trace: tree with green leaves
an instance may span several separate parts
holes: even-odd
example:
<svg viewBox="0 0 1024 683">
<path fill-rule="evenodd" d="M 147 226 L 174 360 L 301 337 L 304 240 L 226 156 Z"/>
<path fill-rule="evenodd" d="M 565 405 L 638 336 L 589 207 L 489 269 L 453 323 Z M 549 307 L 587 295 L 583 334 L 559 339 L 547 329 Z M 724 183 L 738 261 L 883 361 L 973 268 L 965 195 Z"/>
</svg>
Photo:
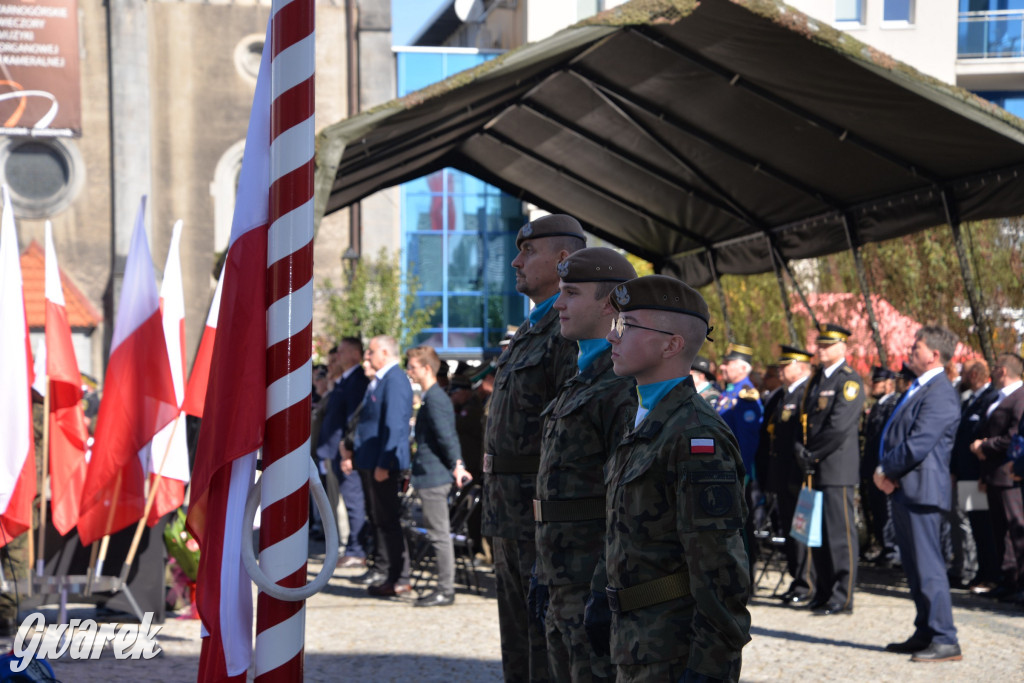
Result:
<svg viewBox="0 0 1024 683">
<path fill-rule="evenodd" d="M 389 335 L 397 339 L 402 348 L 409 346 L 417 334 L 428 325 L 436 307 L 425 308 L 420 306 L 415 295 L 420 286 L 417 277 L 409 275 L 403 289 L 400 254 L 397 250 L 390 253 L 386 248 L 382 248 L 375 259 L 362 258 L 355 261 L 351 271 L 348 286 L 340 292 L 332 290 L 330 281 L 325 282 L 326 288 L 332 291 L 327 300 L 327 316 L 323 331 L 328 338 L 336 340 L 350 335 L 367 339 L 380 335 Z"/>
</svg>

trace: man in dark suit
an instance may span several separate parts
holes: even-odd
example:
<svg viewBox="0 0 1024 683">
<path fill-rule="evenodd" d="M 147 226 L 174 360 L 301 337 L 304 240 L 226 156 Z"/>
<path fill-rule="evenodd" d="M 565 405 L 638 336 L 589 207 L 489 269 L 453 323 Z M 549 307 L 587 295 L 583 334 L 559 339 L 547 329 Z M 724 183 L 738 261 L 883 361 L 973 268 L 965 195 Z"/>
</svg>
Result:
<svg viewBox="0 0 1024 683">
<path fill-rule="evenodd" d="M 992 587 L 999 581 L 999 563 L 995 551 L 990 512 L 985 505 L 979 506 L 974 503 L 985 495 L 979 491 L 980 463 L 970 448 L 991 404 L 997 399 L 999 392 L 991 383 L 989 367 L 983 359 L 967 363 L 963 371 L 962 387 L 971 392 L 961 405 L 961 420 L 956 433 L 950 466 L 953 486 L 953 493 L 949 521 L 953 560 L 950 572 L 951 582 L 970 583 Z M 962 487 L 965 491 L 965 506 L 958 492 Z"/>
<path fill-rule="evenodd" d="M 862 502 L 870 533 L 879 549 L 874 561 L 883 566 L 889 566 L 899 558 L 889 513 L 889 499 L 871 482 L 878 463 L 882 431 L 899 401 L 900 396 L 895 387 L 897 372 L 878 366 L 872 370 L 872 397 L 876 400 L 865 418 L 862 431 L 863 437 L 863 455 L 861 460 Z"/>
<path fill-rule="evenodd" d="M 795 444 L 795 452 L 805 471 L 813 476 L 813 488 L 822 492 L 822 545 L 811 552 L 815 575 L 814 599 L 808 606 L 821 615 L 852 614 L 859 545 L 855 522 L 854 491 L 859 482 L 859 425 L 865 399 L 861 378 L 846 362 L 847 340 L 851 331 L 834 324 L 822 324 L 816 341 L 821 365 L 810 381 L 802 402 L 800 420 L 806 422 L 804 442 Z"/>
<path fill-rule="evenodd" d="M 793 606 L 806 604 L 812 598 L 809 548 L 789 535 L 800 489 L 804 479 L 802 466 L 797 462 L 794 452 L 795 444 L 803 439 L 800 417 L 800 407 L 811 371 L 811 353 L 795 347 L 782 345 L 778 363 L 783 385 L 769 396 L 765 411 L 765 418 L 758 450 L 756 471 L 763 491 L 776 496 L 780 531 L 786 540 L 785 549 L 788 572 L 792 578 L 789 589 L 779 597 L 785 603 Z"/>
<path fill-rule="evenodd" d="M 331 351 L 330 360 L 341 371 L 329 394 L 317 445 L 317 455 L 321 462 L 329 463 L 348 517 L 349 537 L 343 556 L 338 561 L 338 567 L 353 567 L 366 565 L 366 550 L 363 545 L 366 520 L 364 492 L 358 473 L 342 470 L 339 446 L 347 431 L 350 418 L 363 399 L 369 380 L 361 370 L 360 363 L 363 353 L 362 341 L 355 337 L 346 337 Z"/>
<path fill-rule="evenodd" d="M 998 355 L 992 374 L 992 382 L 998 391 L 997 399 L 987 408 L 987 416 L 970 447 L 981 463 L 981 481 L 985 487 L 990 510 L 997 557 L 1002 558 L 1002 581 L 1000 586 L 988 595 L 1014 601 L 1024 601 L 1024 502 L 1021 491 L 1021 483 L 1013 478 L 1008 453 L 1011 438 L 1015 435 L 1024 410 L 1024 360 L 1012 352 Z"/>
<path fill-rule="evenodd" d="M 949 462 L 953 441 L 960 418 L 960 400 L 943 370 L 955 351 L 958 340 L 954 333 L 942 327 L 923 327 L 917 333 L 906 364 L 918 375 L 901 400 L 883 431 L 879 463 L 874 475 L 875 486 L 892 498 L 891 512 L 902 561 L 916 609 L 915 631 L 907 641 L 887 644 L 886 651 L 912 655 L 913 661 L 936 662 L 960 660 L 962 656 L 953 622 L 951 598 L 940 536 L 941 522 L 950 502 Z"/>
<path fill-rule="evenodd" d="M 375 375 L 365 396 L 356 427 L 354 466 L 365 474 L 363 480 L 369 482 L 369 495 L 380 558 L 376 568 L 383 576 L 381 583 L 370 585 L 367 590 L 371 595 L 385 597 L 411 592 L 409 553 L 401 525 L 400 485 L 402 471 L 410 468 L 409 436 L 413 394 L 410 381 L 399 365 L 400 354 L 397 341 L 391 336 L 377 336 L 370 340 L 365 356 Z"/>
</svg>

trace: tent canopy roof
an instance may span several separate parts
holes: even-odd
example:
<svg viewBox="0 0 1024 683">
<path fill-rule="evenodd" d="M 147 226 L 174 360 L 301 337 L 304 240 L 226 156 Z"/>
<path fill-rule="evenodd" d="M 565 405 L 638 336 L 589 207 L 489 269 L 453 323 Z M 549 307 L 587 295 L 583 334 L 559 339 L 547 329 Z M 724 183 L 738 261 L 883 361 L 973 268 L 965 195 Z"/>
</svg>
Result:
<svg viewBox="0 0 1024 683">
<path fill-rule="evenodd" d="M 446 167 L 457 168 L 550 211 L 575 215 L 590 232 L 654 263 L 656 269 L 700 286 L 712 280 L 711 262 L 719 273 L 750 274 L 773 269 L 770 243 L 784 259 L 816 257 L 849 248 L 847 228 L 854 243 L 880 241 L 947 222 L 1024 214 L 1024 123 L 993 104 L 923 74 L 775 0 L 635 0 L 434 85 L 323 129 L 317 141 L 317 215 L 336 211 L 372 193 Z"/>
</svg>

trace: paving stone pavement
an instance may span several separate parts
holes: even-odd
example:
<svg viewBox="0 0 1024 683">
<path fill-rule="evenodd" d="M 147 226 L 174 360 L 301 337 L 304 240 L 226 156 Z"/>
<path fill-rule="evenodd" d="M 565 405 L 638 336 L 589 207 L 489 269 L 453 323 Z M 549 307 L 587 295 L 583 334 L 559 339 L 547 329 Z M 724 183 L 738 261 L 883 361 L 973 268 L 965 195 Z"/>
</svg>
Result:
<svg viewBox="0 0 1024 683">
<path fill-rule="evenodd" d="M 964 653 L 963 662 L 913 665 L 908 657 L 883 652 L 885 643 L 904 639 L 911 634 L 914 611 L 901 571 L 862 567 L 853 615 L 821 617 L 787 607 L 770 597 L 777 576 L 769 572 L 751 603 L 752 639 L 744 650 L 743 681 L 984 681 L 988 683 L 1024 680 L 1024 611 L 954 590 L 954 615 Z M 493 575 L 488 569 L 481 574 L 483 593 L 476 596 L 461 585 L 454 606 L 424 609 L 414 608 L 409 598 L 374 599 L 348 580 L 361 572 L 356 569 L 338 569 L 326 590 L 307 601 L 305 681 L 441 682 L 501 680 L 500 653 Z M 150 661 L 119 661 L 106 649 L 98 661 L 74 661 L 66 657 L 53 663 L 58 680 L 70 683 L 125 681 L 173 683 L 196 680 L 200 648 L 199 622 L 169 617 L 156 637 L 164 652 Z M 94 612 L 84 605 L 70 615 L 88 619 Z M 310 559 L 311 576 L 319 569 L 322 556 Z M 0 639 L 0 647 L 10 648 L 11 639 Z M 50 622 L 56 610 L 44 610 Z"/>
</svg>

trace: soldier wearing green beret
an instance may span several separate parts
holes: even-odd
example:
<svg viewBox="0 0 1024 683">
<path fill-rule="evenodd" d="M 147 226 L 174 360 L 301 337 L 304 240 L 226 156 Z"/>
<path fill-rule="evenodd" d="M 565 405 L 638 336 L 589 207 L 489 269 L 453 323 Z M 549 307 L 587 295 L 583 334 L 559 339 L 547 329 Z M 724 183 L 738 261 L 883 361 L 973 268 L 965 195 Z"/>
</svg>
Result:
<svg viewBox="0 0 1024 683">
<path fill-rule="evenodd" d="M 607 587 L 594 582 L 584 624 L 595 642 L 610 620 L 610 649 L 618 681 L 739 680 L 742 648 L 750 639 L 750 616 L 746 606 L 752 588 L 742 533 L 746 512 L 743 494 L 744 469 L 736 439 L 717 413 L 698 395 L 689 371 L 709 329 L 709 309 L 700 294 L 675 278 L 655 275 L 630 281 L 613 290 L 612 305 L 620 312 L 609 335 L 615 374 L 636 377 L 640 403 L 633 426 L 605 467 L 607 493 L 606 556 Z"/>
<path fill-rule="evenodd" d="M 604 548 L 605 493 L 603 469 L 609 454 L 614 451 L 636 409 L 635 380 L 618 376 L 612 370 L 611 345 L 604 337 L 616 313 L 608 299 L 614 287 L 637 276 L 634 269 L 622 254 L 607 248 L 589 248 L 578 251 L 559 264 L 560 294 L 553 307 L 559 314 L 561 335 L 579 345 L 578 373 L 565 384 L 544 412 L 545 420 L 534 510 L 537 545 L 536 581 L 532 593 L 536 617 L 541 620 L 546 630 L 549 668 L 553 681 L 580 682 L 608 680 L 614 677 L 607 651 L 594 652 L 583 626 L 584 607 Z"/>
<path fill-rule="evenodd" d="M 494 387 L 488 408 L 483 465 L 482 533 L 493 538 L 503 670 L 505 681 L 543 681 L 548 679 L 545 635 L 539 624 L 529 618 L 527 609 L 529 582 L 536 559 L 535 525 L 533 515 L 533 502 L 540 459 L 543 418 L 541 413 L 565 381 L 576 373 L 577 345 L 559 335 L 558 313 L 552 307 L 558 295 L 559 280 L 556 265 L 586 245 L 584 233 L 578 221 L 566 215 L 549 215 L 522 226 L 516 241 L 519 253 L 511 264 L 516 271 L 516 289 L 536 304 L 528 319 L 521 324 L 497 362 Z"/>
</svg>

